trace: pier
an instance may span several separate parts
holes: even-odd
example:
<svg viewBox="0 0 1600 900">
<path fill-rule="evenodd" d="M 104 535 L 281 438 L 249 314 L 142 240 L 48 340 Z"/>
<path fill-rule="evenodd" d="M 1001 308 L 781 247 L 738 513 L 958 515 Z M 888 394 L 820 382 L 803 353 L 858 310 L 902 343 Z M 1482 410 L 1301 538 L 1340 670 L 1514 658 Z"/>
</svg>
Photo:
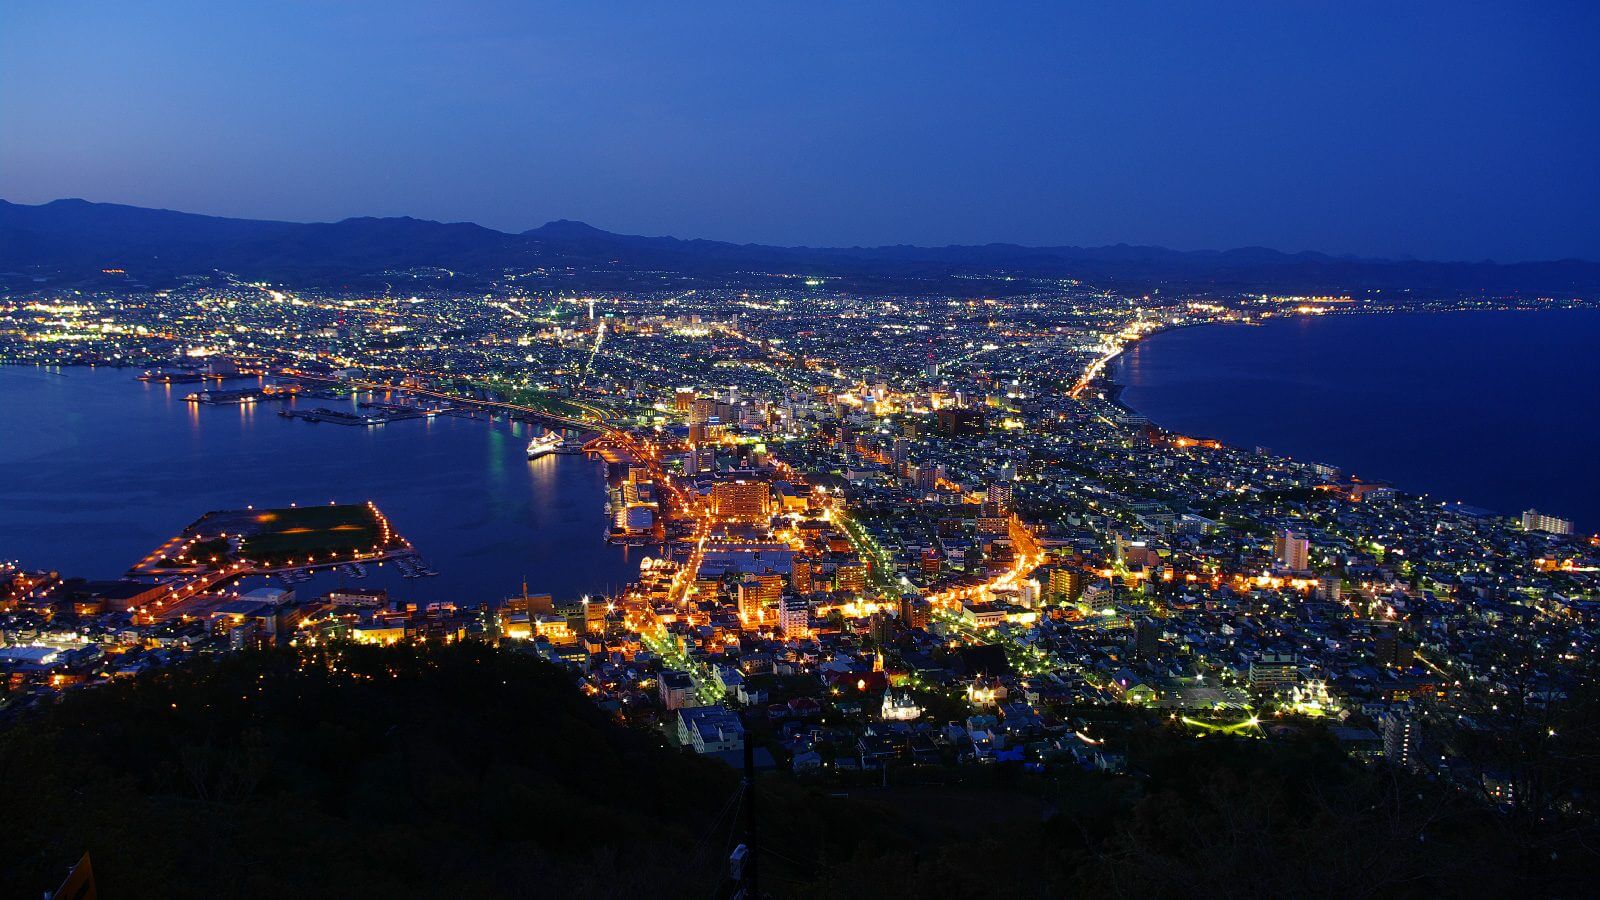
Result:
<svg viewBox="0 0 1600 900">
<path fill-rule="evenodd" d="M 390 422 L 414 419 L 426 418 L 433 413 L 422 411 L 398 412 L 385 412 L 381 414 L 361 415 L 320 407 L 310 410 L 281 410 L 278 415 L 286 418 L 299 419 L 313 423 L 322 422 L 358 427 L 382 425 Z"/>
</svg>

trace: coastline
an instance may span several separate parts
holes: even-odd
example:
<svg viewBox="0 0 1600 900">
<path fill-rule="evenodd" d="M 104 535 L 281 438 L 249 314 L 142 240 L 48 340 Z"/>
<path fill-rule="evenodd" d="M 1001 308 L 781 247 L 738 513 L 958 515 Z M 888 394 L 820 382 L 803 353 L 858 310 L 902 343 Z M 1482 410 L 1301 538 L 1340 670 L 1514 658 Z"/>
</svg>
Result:
<svg viewBox="0 0 1600 900">
<path fill-rule="evenodd" d="M 1260 323 L 1241 320 L 1216 320 L 1218 321 L 1188 322 L 1162 325 L 1133 341 L 1118 347 L 1116 351 L 1098 361 L 1098 376 L 1088 383 L 1087 387 L 1098 387 L 1104 392 L 1106 401 L 1131 415 L 1146 415 L 1121 400 L 1128 385 L 1117 380 L 1112 373 L 1118 361 L 1141 344 L 1166 334 L 1208 327 L 1233 326 L 1254 326 Z"/>
<path fill-rule="evenodd" d="M 1168 415 L 1150 412 L 1148 403 L 1143 410 L 1128 396 L 1135 382 L 1117 367 L 1127 365 L 1126 354 L 1139 344 L 1164 334 L 1196 329 L 1200 326 L 1246 324 L 1264 327 L 1277 322 L 1362 318 L 1391 320 L 1430 321 L 1456 319 L 1461 314 L 1474 314 L 1600 312 L 1591 304 L 1563 304 L 1546 307 L 1522 307 L 1489 309 L 1413 310 L 1343 310 L 1323 315 L 1287 315 L 1250 323 L 1222 321 L 1185 323 L 1156 330 L 1125 346 L 1108 359 L 1092 386 L 1104 392 L 1106 402 L 1128 414 L 1142 417 L 1167 434 L 1183 434 L 1196 430 L 1194 425 L 1175 426 Z M 1348 478 L 1356 468 L 1374 475 L 1372 480 L 1390 484 L 1409 493 L 1440 500 L 1468 503 L 1481 492 L 1418 486 L 1415 471 L 1409 476 L 1389 471 L 1391 466 L 1374 465 L 1372 461 L 1354 461 L 1335 454 L 1326 461 L 1314 451 L 1307 453 L 1301 440 L 1297 452 L 1269 451 L 1271 455 L 1300 462 L 1334 465 Z M 1243 450 L 1262 445 L 1275 447 L 1282 443 L 1295 444 L 1270 434 L 1261 434 L 1258 438 L 1241 440 L 1236 426 L 1231 429 L 1227 420 L 1240 414 L 1219 407 L 1206 417 L 1217 424 L 1203 430 L 1203 436 L 1221 441 L 1234 449 Z M 1446 390 L 1457 381 L 1447 374 L 1427 380 L 1387 386 L 1387 391 L 1399 396 L 1415 393 L 1434 393 Z M 1510 501 L 1505 497 L 1478 505 L 1502 516 L 1515 516 L 1522 510 L 1557 505 L 1523 495 L 1520 500 Z M 1552 508 L 1551 512 L 1577 521 L 1579 530 L 1593 529 L 1597 515 L 1591 505 L 1578 500 L 1569 508 Z M 1384 413 L 1371 423 L 1340 423 L 1341 427 L 1354 430 L 1396 427 Z M 1479 481 L 1488 481 L 1498 475 L 1513 471 L 1511 467 L 1486 465 L 1477 475 Z M 1485 454 L 1469 445 L 1450 459 L 1472 460 Z M 1174 385 L 1146 385 L 1145 390 L 1169 389 Z M 1527 348 L 1514 348 L 1503 352 L 1520 359 L 1519 351 Z M 1204 383 L 1207 373 L 1196 375 L 1195 385 Z M 1566 410 L 1567 417 L 1580 419 L 1584 416 L 1572 416 L 1570 404 Z M 1560 418 L 1560 415 L 1539 416 L 1535 418 Z M 1318 386 L 1328 388 L 1337 383 L 1329 382 Z M 1525 399 L 1529 392 L 1523 391 L 1517 395 Z M 1197 408 L 1205 406 L 1206 400 L 1200 400 Z M 1562 471 L 1585 471 L 1568 467 Z"/>
<path fill-rule="evenodd" d="M 451 417 L 428 425 L 416 421 L 378 429 L 321 429 L 230 406 L 203 410 L 142 388 L 130 375 L 138 368 L 81 365 L 76 377 L 63 382 L 51 366 L 30 365 L 44 378 L 16 371 L 7 406 L 26 415 L 47 414 L 52 437 L 9 444 L 19 467 L 0 489 L 8 513 L 0 529 L 16 533 L 4 556 L 26 563 L 94 578 L 114 578 L 176 528 L 206 509 L 282 505 L 308 500 L 375 501 L 445 578 L 405 584 L 406 590 L 431 602 L 462 593 L 513 594 L 525 576 L 536 579 L 530 586 L 560 596 L 602 592 L 633 577 L 639 554 L 596 539 L 592 533 L 605 523 L 606 484 L 602 462 L 553 456 L 535 465 L 525 459 L 526 438 L 510 429 L 528 426 L 468 416 Z M 75 558 L 61 555 L 62 542 L 20 533 L 27 516 L 41 517 L 44 533 L 82 534 L 82 524 L 106 518 L 103 497 L 105 491 L 136 500 L 148 513 Z M 81 418 L 126 435 L 126 444 L 112 460 L 86 458 L 95 451 L 72 420 Z M 92 464 L 106 467 L 101 486 L 84 484 L 73 474 Z M 507 550 L 499 572 L 483 564 L 483 548 L 499 545 Z M 40 467 L 28 480 L 20 476 L 22 464 Z M 182 461 L 172 462 L 161 456 L 173 445 Z M 242 469 L 228 466 L 226 459 L 249 459 Z M 391 579 L 374 577 L 363 583 L 383 587 Z M 459 470 L 452 480 L 435 474 Z M 459 460 L 482 461 L 461 469 Z"/>
</svg>

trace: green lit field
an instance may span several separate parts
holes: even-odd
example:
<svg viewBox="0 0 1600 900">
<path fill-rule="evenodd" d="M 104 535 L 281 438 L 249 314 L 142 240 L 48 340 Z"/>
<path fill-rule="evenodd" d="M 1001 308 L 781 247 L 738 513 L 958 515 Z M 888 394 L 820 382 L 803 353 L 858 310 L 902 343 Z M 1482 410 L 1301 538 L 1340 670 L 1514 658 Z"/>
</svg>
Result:
<svg viewBox="0 0 1600 900">
<path fill-rule="evenodd" d="M 552 392 L 518 385 L 505 381 L 489 381 L 479 385 L 500 392 L 513 404 L 569 418 L 584 420 L 604 418 L 603 411 L 591 404 L 575 402 L 571 399 L 558 396 Z"/>
<path fill-rule="evenodd" d="M 209 513 L 189 528 L 190 533 L 205 536 L 229 534 L 241 537 L 239 556 L 261 566 L 307 565 L 353 559 L 403 547 L 405 542 L 393 532 L 384 516 L 370 503 L 256 510 L 234 510 Z"/>
</svg>

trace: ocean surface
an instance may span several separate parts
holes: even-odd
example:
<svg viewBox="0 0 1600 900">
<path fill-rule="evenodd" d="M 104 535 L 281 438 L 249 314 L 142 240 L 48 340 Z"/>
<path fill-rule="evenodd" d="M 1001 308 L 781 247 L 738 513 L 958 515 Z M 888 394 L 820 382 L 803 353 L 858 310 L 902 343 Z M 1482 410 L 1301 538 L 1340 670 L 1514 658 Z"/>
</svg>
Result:
<svg viewBox="0 0 1600 900">
<path fill-rule="evenodd" d="M 1217 325 L 1172 330 L 1137 344 L 1112 365 L 1114 379 L 1125 386 L 1122 402 L 1170 430 L 1340 467 L 1345 473 L 1505 513 L 1517 513 L 1529 507 L 1575 520 L 1582 531 L 1600 529 L 1600 309 L 1547 311 L 1332 315 L 1275 319 L 1259 326 Z"/>
<path fill-rule="evenodd" d="M 190 404 L 181 399 L 197 385 L 153 385 L 136 381 L 137 369 L 0 367 L 0 559 L 76 577 L 115 578 L 152 549 L 209 510 L 373 500 L 440 576 L 405 580 L 391 565 L 360 579 L 326 572 L 299 590 L 315 592 L 334 586 L 385 587 L 395 599 L 473 603 L 516 594 L 525 578 L 531 591 L 552 593 L 559 600 L 616 590 L 636 577 L 639 558 L 652 551 L 605 543 L 605 464 L 582 456 L 554 455 L 527 461 L 528 425 L 442 416 L 365 428 L 287 419 L 276 414 L 288 404 L 272 402 L 247 406 Z M 353 408 L 355 401 L 303 400 L 309 407 Z M 250 380 L 224 382 L 223 388 L 252 387 Z"/>
</svg>

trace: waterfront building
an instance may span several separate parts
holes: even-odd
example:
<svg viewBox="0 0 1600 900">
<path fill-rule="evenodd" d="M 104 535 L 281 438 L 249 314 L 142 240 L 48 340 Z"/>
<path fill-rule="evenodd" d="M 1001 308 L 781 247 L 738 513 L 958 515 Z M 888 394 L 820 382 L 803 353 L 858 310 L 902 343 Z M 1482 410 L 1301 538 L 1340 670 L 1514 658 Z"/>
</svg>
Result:
<svg viewBox="0 0 1600 900">
<path fill-rule="evenodd" d="M 1571 535 L 1574 531 L 1574 523 L 1570 520 L 1547 514 L 1541 513 L 1536 509 L 1529 509 L 1522 513 L 1521 524 L 1524 531 L 1540 531 L 1558 535 Z"/>
</svg>

